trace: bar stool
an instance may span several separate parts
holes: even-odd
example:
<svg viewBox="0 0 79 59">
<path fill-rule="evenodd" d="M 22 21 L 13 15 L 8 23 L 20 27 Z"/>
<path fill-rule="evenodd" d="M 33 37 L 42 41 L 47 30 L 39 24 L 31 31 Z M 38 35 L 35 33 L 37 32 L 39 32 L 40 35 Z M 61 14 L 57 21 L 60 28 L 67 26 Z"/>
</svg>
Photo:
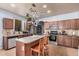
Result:
<svg viewBox="0 0 79 59">
<path fill-rule="evenodd" d="M 47 55 L 48 55 L 48 48 L 49 38 L 50 37 L 46 36 L 44 38 L 44 53 L 42 54 Z"/>
<path fill-rule="evenodd" d="M 31 48 L 31 52 L 34 52 L 38 54 L 38 56 L 41 56 L 42 55 L 43 57 L 44 53 L 44 39 L 42 37 L 39 41 L 39 44 L 34 47 Z"/>
</svg>

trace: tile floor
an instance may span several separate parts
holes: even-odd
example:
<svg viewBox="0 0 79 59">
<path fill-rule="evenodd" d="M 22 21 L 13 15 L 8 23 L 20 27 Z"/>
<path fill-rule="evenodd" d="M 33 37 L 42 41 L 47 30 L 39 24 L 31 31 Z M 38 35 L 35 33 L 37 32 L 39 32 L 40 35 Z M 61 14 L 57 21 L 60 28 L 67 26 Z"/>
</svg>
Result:
<svg viewBox="0 0 79 59">
<path fill-rule="evenodd" d="M 50 42 L 49 47 L 49 56 L 78 56 L 79 50 L 79 49 L 72 48 L 61 46 L 57 46 L 57 43 L 55 42 Z"/>
<path fill-rule="evenodd" d="M 49 53 L 48 52 L 49 56 L 78 56 L 79 50 L 79 49 L 70 48 L 61 46 L 57 46 L 56 43 L 50 42 L 49 45 L 49 51 L 48 49 Z M 0 50 L 0 56 L 15 56 L 16 54 L 16 48 L 12 48 L 14 49 L 6 50 Z"/>
<path fill-rule="evenodd" d="M 14 47 L 13 49 L 7 50 L 0 50 L 0 56 L 15 56 L 16 54 L 16 49 Z"/>
</svg>

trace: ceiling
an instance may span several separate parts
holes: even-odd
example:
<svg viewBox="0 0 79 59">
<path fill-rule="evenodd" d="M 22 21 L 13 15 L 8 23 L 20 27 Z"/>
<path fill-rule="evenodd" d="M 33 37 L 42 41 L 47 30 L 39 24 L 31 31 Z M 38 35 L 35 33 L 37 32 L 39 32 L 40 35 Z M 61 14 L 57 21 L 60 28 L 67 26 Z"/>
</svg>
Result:
<svg viewBox="0 0 79 59">
<path fill-rule="evenodd" d="M 72 12 L 79 11 L 79 3 L 36 3 L 35 5 L 37 6 L 32 8 L 37 11 L 38 11 L 38 17 L 41 18 L 48 17 L 49 16 L 53 16 L 61 14 L 69 13 Z M 32 7 L 31 3 L 15 3 L 15 7 L 11 7 L 11 3 L 0 3 L 0 8 L 10 11 L 14 13 L 16 13 L 20 15 L 25 16 L 27 12 L 28 13 L 32 13 L 28 10 Z M 44 8 L 41 6 L 46 5 L 47 5 L 47 8 Z M 47 10 L 51 10 L 51 13 L 47 13 Z"/>
</svg>

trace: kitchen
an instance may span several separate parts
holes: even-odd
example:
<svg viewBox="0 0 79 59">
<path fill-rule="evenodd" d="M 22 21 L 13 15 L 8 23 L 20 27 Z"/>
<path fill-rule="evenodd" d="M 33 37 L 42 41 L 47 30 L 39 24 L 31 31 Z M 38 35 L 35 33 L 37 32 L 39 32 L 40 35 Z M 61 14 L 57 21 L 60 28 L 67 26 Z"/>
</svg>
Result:
<svg viewBox="0 0 79 59">
<path fill-rule="evenodd" d="M 11 51 L 9 50 L 14 49 L 16 50 L 15 55 L 18 56 L 30 56 L 30 55 L 32 56 L 31 48 L 34 46 L 39 45 L 41 44 L 39 43 L 42 39 L 45 40 L 44 39 L 48 41 L 45 42 L 47 46 L 46 47 L 44 51 L 41 52 L 41 51 L 37 52 L 40 56 L 40 53 L 42 53 L 41 55 L 43 56 L 45 54 L 48 56 L 52 55 L 53 56 L 55 55 L 51 54 L 50 55 L 49 49 L 51 49 L 47 47 L 49 47 L 49 44 L 52 45 L 55 43 L 56 43 L 55 46 L 68 48 L 72 49 L 76 49 L 74 50 L 78 51 L 79 41 L 79 29 L 78 31 L 79 27 L 78 28 L 79 24 L 79 15 L 78 17 L 79 12 L 73 12 L 65 14 L 61 14 L 56 16 L 43 18 L 41 20 L 41 18 L 38 20 L 31 19 L 31 17 L 28 13 L 24 16 L 22 16 L 4 9 L 0 9 L 1 12 L 0 15 L 1 13 L 0 17 L 2 18 L 1 21 L 1 30 L 0 28 L 1 32 L 1 37 L 0 37 L 2 41 L 0 41 L 1 42 L 0 47 L 2 49 L 5 51 L 5 50 L 7 51 Z M 36 8 L 35 4 L 29 4 L 32 5 L 32 8 Z M 52 13 L 49 10 L 48 14 Z M 72 4 L 72 6 L 75 5 L 76 7 L 76 4 Z M 32 50 L 36 52 L 37 51 L 33 49 Z M 32 9 L 31 11 L 35 10 L 36 9 Z M 47 4 L 50 5 L 54 5 L 52 4 Z M 44 4 L 44 8 L 46 8 L 45 6 Z M 69 10 L 68 8 L 67 12 Z M 45 48 L 41 49 L 43 50 Z M 34 55 L 36 55 L 35 52 Z M 72 54 L 75 55 L 75 53 Z M 45 51 L 46 50 L 47 48 L 47 51 Z M 51 50 L 53 53 L 52 49 Z M 60 50 L 59 52 L 61 53 Z M 77 52 L 76 55 L 78 54 Z M 4 3 L 3 5 L 5 5 Z M 38 5 L 37 3 L 36 5 Z M 70 5 L 69 3 L 68 5 Z M 42 42 L 44 43 L 44 41 Z M 53 42 L 51 43 L 49 42 Z M 43 45 L 42 43 L 41 45 Z"/>
</svg>

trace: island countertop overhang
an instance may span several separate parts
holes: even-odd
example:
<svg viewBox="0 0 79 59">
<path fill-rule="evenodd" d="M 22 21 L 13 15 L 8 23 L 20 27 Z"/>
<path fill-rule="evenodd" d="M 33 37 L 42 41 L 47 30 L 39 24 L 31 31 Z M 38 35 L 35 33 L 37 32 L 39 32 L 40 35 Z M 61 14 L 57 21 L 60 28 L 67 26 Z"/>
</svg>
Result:
<svg viewBox="0 0 79 59">
<path fill-rule="evenodd" d="M 16 41 L 24 43 L 30 43 L 38 40 L 46 36 L 47 35 L 35 35 L 31 36 L 22 38 L 17 38 Z"/>
</svg>

